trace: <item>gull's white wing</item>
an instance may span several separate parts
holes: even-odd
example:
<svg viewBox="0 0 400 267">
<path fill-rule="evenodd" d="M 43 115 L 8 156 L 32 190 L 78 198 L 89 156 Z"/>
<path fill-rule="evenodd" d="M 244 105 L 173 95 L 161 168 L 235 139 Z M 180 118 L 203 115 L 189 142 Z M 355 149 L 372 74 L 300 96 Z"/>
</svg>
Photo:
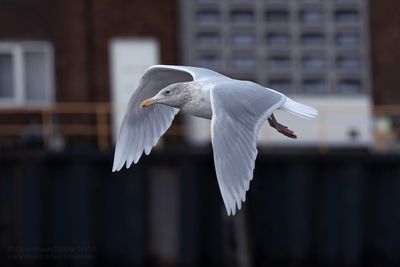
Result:
<svg viewBox="0 0 400 267">
<path fill-rule="evenodd" d="M 163 105 L 153 105 L 144 109 L 140 109 L 140 104 L 143 100 L 154 96 L 162 89 L 171 84 L 179 82 L 185 82 L 207 77 L 225 77 L 220 74 L 207 69 L 191 67 L 160 65 L 156 65 L 149 68 L 145 73 L 141 79 L 138 86 L 130 98 L 126 112 L 120 129 L 115 151 L 113 167 L 113 171 L 119 171 L 125 164 L 128 169 L 133 162 L 137 163 L 144 151 L 148 155 L 153 147 L 170 126 L 174 117 L 179 110 L 174 108 Z"/>
<path fill-rule="evenodd" d="M 283 104 L 285 100 L 285 96 L 275 91 L 270 90 L 252 82 L 240 81 L 227 81 L 213 87 L 210 92 L 212 111 L 213 113 L 211 125 L 212 142 L 214 155 L 214 161 L 218 182 L 222 196 L 228 215 L 235 214 L 236 210 L 236 205 L 240 210 L 242 201 L 245 202 L 246 192 L 249 188 L 250 181 L 253 177 L 253 173 L 257 151 L 256 143 L 259 130 L 262 125 L 271 114 Z"/>
</svg>

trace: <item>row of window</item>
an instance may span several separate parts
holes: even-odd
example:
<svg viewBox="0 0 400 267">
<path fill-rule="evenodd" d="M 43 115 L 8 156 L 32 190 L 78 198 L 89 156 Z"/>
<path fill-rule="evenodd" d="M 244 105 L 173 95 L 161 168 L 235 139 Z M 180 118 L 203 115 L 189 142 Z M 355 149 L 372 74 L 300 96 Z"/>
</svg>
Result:
<svg viewBox="0 0 400 267">
<path fill-rule="evenodd" d="M 305 55 L 301 60 L 301 67 L 306 71 L 326 71 L 327 67 L 327 60 L 323 56 Z M 340 71 L 358 72 L 362 66 L 361 59 L 357 56 L 340 56 L 336 59 L 336 63 L 335 67 Z M 292 66 L 292 60 L 287 56 L 272 56 L 266 59 L 266 65 L 269 71 L 290 71 Z M 243 57 L 237 56 L 230 60 L 230 64 L 231 68 L 243 71 L 245 70 L 250 71 L 254 70 L 257 66 L 257 60 L 253 57 Z M 213 55 L 203 55 L 198 58 L 196 63 L 198 66 L 215 69 L 222 69 L 223 65 L 223 61 L 220 57 Z"/>
<path fill-rule="evenodd" d="M 220 10 L 208 9 L 196 11 L 196 21 L 201 25 L 215 24 L 221 22 L 221 14 Z M 333 15 L 336 22 L 341 24 L 356 23 L 360 21 L 360 15 L 357 10 L 349 9 L 340 9 L 335 11 Z M 321 10 L 314 9 L 316 10 L 301 10 L 299 13 L 299 19 L 302 23 L 307 24 L 318 25 L 323 22 L 325 13 Z M 232 10 L 230 13 L 230 19 L 233 24 L 251 24 L 255 22 L 255 12 L 252 10 L 244 10 Z M 288 23 L 290 19 L 290 14 L 289 10 L 283 9 L 277 9 L 273 10 L 267 10 L 264 14 L 266 23 Z"/>
<path fill-rule="evenodd" d="M 341 56 L 336 59 L 336 68 L 340 71 L 358 71 L 361 67 L 361 59 L 357 56 Z M 320 56 L 304 56 L 301 61 L 302 65 L 301 67 L 306 70 L 312 70 L 325 71 L 327 67 L 327 62 L 325 58 Z M 291 66 L 292 66 L 292 62 L 290 58 L 285 56 L 273 56 L 267 59 L 268 65 L 271 71 L 278 70 L 276 71 L 290 70 Z"/>
<path fill-rule="evenodd" d="M 312 94 L 321 94 L 328 93 L 330 90 L 327 82 L 323 79 L 304 79 L 300 88 L 301 92 Z M 342 80 L 338 81 L 335 90 L 336 93 L 345 94 L 357 94 L 362 92 L 362 88 L 360 80 L 356 79 L 349 79 L 347 80 Z M 292 82 L 288 79 L 270 79 L 266 84 L 266 86 L 275 89 L 284 93 L 294 93 L 295 91 Z M 232 61 L 232 66 L 236 69 L 250 69 L 255 68 L 255 61 L 251 59 L 247 58 L 240 58 Z M 207 58 L 203 58 L 198 62 L 200 66 L 207 65 L 203 67 L 221 67 L 222 62 L 214 57 Z"/>
<path fill-rule="evenodd" d="M 302 93 L 313 94 L 323 94 L 330 93 L 331 91 L 327 82 L 323 79 L 307 79 L 302 82 L 300 90 Z M 348 80 L 342 80 L 338 81 L 334 88 L 335 93 L 342 94 L 357 94 L 362 93 L 362 85 L 360 80 L 354 79 Z M 286 79 L 270 79 L 266 84 L 267 87 L 277 90 L 284 93 L 295 93 L 293 84 L 290 80 Z"/>
<path fill-rule="evenodd" d="M 357 48 L 361 44 L 360 37 L 357 33 L 338 33 L 335 37 L 335 44 L 340 48 Z M 222 44 L 222 36 L 217 33 L 199 33 L 196 38 L 196 42 L 199 47 L 207 48 L 211 48 L 219 46 Z M 249 33 L 236 33 L 231 36 L 231 44 L 235 47 L 253 47 L 256 43 L 256 35 Z M 282 47 L 289 46 L 291 42 L 291 36 L 286 33 L 268 33 L 266 36 L 266 42 L 268 46 L 275 47 Z M 300 41 L 303 46 L 323 46 L 326 42 L 326 38 L 324 34 L 320 33 L 303 33 L 300 37 Z"/>
</svg>

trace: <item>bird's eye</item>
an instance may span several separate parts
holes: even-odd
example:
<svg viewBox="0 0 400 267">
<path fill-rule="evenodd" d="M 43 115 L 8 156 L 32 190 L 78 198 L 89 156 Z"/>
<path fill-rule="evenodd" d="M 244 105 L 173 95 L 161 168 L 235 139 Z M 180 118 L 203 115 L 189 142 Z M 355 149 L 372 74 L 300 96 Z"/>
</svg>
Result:
<svg viewBox="0 0 400 267">
<path fill-rule="evenodd" d="M 169 94 L 171 92 L 168 90 L 164 92 L 167 94 Z"/>
</svg>

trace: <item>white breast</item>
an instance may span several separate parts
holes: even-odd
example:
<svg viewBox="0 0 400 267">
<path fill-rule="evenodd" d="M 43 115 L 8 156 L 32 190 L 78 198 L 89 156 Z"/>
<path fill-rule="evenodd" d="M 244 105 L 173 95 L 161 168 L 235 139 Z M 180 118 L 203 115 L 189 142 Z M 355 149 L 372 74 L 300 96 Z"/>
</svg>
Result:
<svg viewBox="0 0 400 267">
<path fill-rule="evenodd" d="M 183 113 L 207 119 L 211 119 L 212 115 L 212 112 L 210 98 L 210 84 L 206 82 L 198 81 L 193 81 L 193 86 L 191 92 L 191 98 L 181 109 Z"/>
</svg>

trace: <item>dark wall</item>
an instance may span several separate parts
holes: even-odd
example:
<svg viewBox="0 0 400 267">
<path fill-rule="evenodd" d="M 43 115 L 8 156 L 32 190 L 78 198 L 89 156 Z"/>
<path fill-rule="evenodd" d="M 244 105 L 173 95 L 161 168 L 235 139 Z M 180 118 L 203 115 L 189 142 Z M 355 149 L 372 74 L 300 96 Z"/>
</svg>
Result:
<svg viewBox="0 0 400 267">
<path fill-rule="evenodd" d="M 400 15 L 398 11 L 400 10 L 400 1 L 394 0 L 379 1 L 375 0 L 369 0 L 370 7 L 371 47 L 372 71 L 373 89 L 374 99 L 376 104 L 400 104 L 400 90 L 397 88 L 400 83 L 400 77 L 399 73 L 400 65 Z"/>
<path fill-rule="evenodd" d="M 255 174 L 243 209 L 234 217 L 226 217 L 214 172 L 211 152 L 195 153 L 164 151 L 142 159 L 140 163 L 130 169 L 115 174 L 110 172 L 112 155 L 94 153 L 28 154 L 0 155 L 0 266 L 22 266 L 27 263 L 27 255 L 64 255 L 65 259 L 57 261 L 51 259 L 32 262 L 63 266 L 146 266 L 237 266 L 239 256 L 247 246 L 249 261 L 255 266 L 400 266 L 400 156 L 370 155 L 352 155 L 349 151 L 334 155 L 304 154 L 284 155 L 262 154 L 258 157 Z M 155 251 L 151 251 L 148 243 L 154 233 L 149 230 L 149 182 L 152 171 L 166 168 L 174 169 L 180 180 L 179 244 L 167 241 L 168 246 L 178 246 L 180 251 L 177 261 L 164 265 Z M 34 251 L 29 253 L 22 250 L 33 247 L 87 249 L 86 253 L 51 251 Z M 157 227 L 164 227 L 169 214 L 163 213 L 165 217 L 156 222 Z M 240 240 L 240 232 L 245 233 L 246 238 Z M 240 218 L 245 222 L 240 226 Z"/>
<path fill-rule="evenodd" d="M 109 67 L 108 45 L 111 37 L 133 37 L 142 36 L 158 38 L 161 48 L 162 63 L 176 63 L 178 59 L 176 35 L 177 27 L 177 9 L 175 0 L 133 1 L 119 0 L 72 0 L 68 1 L 60 0 L 0 0 L 0 41 L 17 40 L 48 40 L 54 45 L 55 55 L 56 95 L 58 101 L 108 101 L 110 96 Z"/>
</svg>

